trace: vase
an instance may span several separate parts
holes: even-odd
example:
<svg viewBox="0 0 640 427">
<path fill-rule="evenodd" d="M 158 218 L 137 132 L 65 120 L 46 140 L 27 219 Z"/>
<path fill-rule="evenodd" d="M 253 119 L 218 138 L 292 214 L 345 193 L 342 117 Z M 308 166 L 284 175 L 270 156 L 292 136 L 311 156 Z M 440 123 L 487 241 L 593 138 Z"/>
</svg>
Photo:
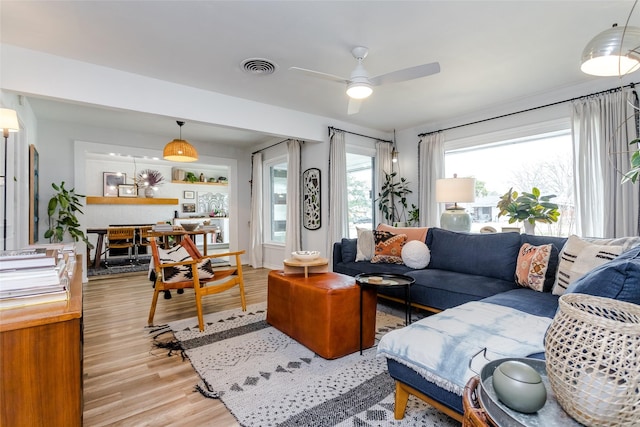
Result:
<svg viewBox="0 0 640 427">
<path fill-rule="evenodd" d="M 524 221 L 523 223 L 524 227 L 524 230 L 526 234 L 534 235 L 535 233 L 535 223 L 533 223 L 533 224 L 528 221 Z"/>
<path fill-rule="evenodd" d="M 154 196 L 154 191 L 152 187 L 146 187 L 144 191 L 145 197 L 148 198 L 153 198 Z"/>
</svg>

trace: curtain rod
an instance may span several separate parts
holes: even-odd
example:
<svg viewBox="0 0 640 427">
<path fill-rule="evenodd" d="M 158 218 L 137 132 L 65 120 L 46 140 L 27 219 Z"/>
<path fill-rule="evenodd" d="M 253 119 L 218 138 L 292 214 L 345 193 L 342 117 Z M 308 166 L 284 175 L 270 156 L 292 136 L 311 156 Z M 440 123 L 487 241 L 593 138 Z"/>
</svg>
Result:
<svg viewBox="0 0 640 427">
<path fill-rule="evenodd" d="M 345 133 L 363 137 L 366 138 L 372 139 L 374 140 L 388 143 L 393 144 L 393 141 L 380 139 L 381 138 L 376 138 L 369 136 L 357 133 L 344 130 L 336 128 L 329 126 L 328 129 L 329 135 L 331 130 L 343 132 Z"/>
<path fill-rule="evenodd" d="M 283 140 L 275 143 L 263 148 L 253 152 L 252 155 L 254 155 L 258 153 L 268 149 L 285 142 L 289 141 L 292 138 L 288 138 L 288 139 Z"/>
<path fill-rule="evenodd" d="M 620 87 L 613 88 L 590 94 L 572 98 L 567 100 L 559 101 L 540 106 L 539 106 L 494 117 L 480 120 L 464 124 L 449 127 L 444 129 L 418 134 L 418 137 L 422 137 L 433 133 L 442 132 L 458 128 L 481 123 L 514 115 L 532 111 L 574 101 L 584 98 L 598 95 L 606 93 L 612 93 L 627 87 L 634 88 L 636 83 L 630 83 L 630 84 Z"/>
</svg>

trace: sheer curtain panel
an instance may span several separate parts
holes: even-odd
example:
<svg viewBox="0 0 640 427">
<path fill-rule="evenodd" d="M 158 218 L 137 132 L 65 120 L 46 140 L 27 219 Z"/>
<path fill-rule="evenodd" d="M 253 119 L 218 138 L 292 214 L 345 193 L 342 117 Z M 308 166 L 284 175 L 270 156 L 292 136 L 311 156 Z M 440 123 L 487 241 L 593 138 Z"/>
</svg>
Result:
<svg viewBox="0 0 640 427">
<path fill-rule="evenodd" d="M 286 219 L 285 258 L 289 258 L 293 251 L 297 251 L 301 249 L 301 195 L 300 187 L 301 149 L 300 141 L 296 140 L 287 140 L 287 147 L 288 154 L 287 167 L 287 212 Z"/>
<path fill-rule="evenodd" d="M 392 156 L 392 144 L 381 141 L 376 141 L 376 152 L 375 173 L 376 181 L 373 187 L 377 189 L 374 195 L 374 199 L 378 199 L 382 186 L 385 181 L 385 175 L 392 173 L 393 169 Z M 382 213 L 378 208 L 378 202 L 375 203 L 376 221 L 378 223 L 384 222 L 384 217 Z"/>
<path fill-rule="evenodd" d="M 347 179 L 345 133 L 331 128 L 330 133 L 329 175 L 329 192 L 327 200 L 330 200 L 329 207 L 328 232 L 327 239 L 327 256 L 330 260 L 329 264 L 332 265 L 332 260 L 333 244 L 348 235 L 348 225 Z"/>
<path fill-rule="evenodd" d="M 437 179 L 444 178 L 445 172 L 444 137 L 442 132 L 438 132 L 421 136 L 418 153 L 419 163 L 418 173 L 419 175 L 419 199 L 420 225 L 425 226 L 439 226 L 440 216 L 443 209 L 436 201 L 435 187 Z"/>
<path fill-rule="evenodd" d="M 251 208 L 250 239 L 251 243 L 250 256 L 251 266 L 255 268 L 259 268 L 263 267 L 263 192 L 263 157 L 261 152 L 252 155 L 252 170 L 251 193 Z"/>
</svg>

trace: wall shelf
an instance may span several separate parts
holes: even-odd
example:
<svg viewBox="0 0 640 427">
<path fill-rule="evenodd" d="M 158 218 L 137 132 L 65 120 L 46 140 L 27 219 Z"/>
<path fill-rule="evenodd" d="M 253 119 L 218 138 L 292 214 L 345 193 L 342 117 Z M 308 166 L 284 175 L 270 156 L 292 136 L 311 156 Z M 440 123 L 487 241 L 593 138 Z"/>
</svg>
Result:
<svg viewBox="0 0 640 427">
<path fill-rule="evenodd" d="M 217 182 L 204 182 L 196 181 L 192 182 L 188 181 L 184 181 L 172 180 L 171 183 L 178 184 L 185 184 L 192 185 L 190 184 L 203 185 L 226 186 L 228 185 L 228 182 L 223 183 Z"/>
<path fill-rule="evenodd" d="M 86 196 L 86 204 L 107 204 L 130 205 L 178 205 L 178 198 L 146 198 L 124 197 L 112 197 L 90 196 Z"/>
</svg>

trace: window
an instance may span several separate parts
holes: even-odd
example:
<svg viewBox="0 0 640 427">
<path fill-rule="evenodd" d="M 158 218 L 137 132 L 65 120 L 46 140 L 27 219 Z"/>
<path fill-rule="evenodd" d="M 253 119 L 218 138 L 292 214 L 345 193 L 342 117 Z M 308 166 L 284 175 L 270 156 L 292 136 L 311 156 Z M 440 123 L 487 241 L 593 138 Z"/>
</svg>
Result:
<svg viewBox="0 0 640 427">
<path fill-rule="evenodd" d="M 286 233 L 287 195 L 286 193 L 287 183 L 287 162 L 280 159 L 266 163 L 264 169 L 268 174 L 265 180 L 266 191 L 265 192 L 268 209 L 265 210 L 265 242 L 285 243 Z"/>
<path fill-rule="evenodd" d="M 346 158 L 347 162 L 348 212 L 349 238 L 356 238 L 357 234 L 356 227 L 372 229 L 373 225 L 374 200 L 373 199 L 373 173 L 374 169 L 373 165 L 374 157 L 370 155 L 359 154 L 347 152 Z"/>
<path fill-rule="evenodd" d="M 499 231 L 506 226 L 516 226 L 521 224 L 508 224 L 508 218 L 504 217 L 497 218 L 498 212 L 496 206 L 499 198 L 511 188 L 519 193 L 523 191 L 530 192 L 534 186 L 540 189 L 542 195 L 556 194 L 551 201 L 559 205 L 560 215 L 559 222 L 552 224 L 536 223 L 536 234 L 567 236 L 574 232 L 574 215 L 572 142 L 570 130 L 546 133 L 522 138 L 445 151 L 445 169 L 446 177 L 452 177 L 454 173 L 461 177 L 476 177 L 476 199 L 474 203 L 466 204 L 467 211 L 472 215 L 472 232 L 479 232 L 482 227 L 490 226 Z"/>
</svg>

